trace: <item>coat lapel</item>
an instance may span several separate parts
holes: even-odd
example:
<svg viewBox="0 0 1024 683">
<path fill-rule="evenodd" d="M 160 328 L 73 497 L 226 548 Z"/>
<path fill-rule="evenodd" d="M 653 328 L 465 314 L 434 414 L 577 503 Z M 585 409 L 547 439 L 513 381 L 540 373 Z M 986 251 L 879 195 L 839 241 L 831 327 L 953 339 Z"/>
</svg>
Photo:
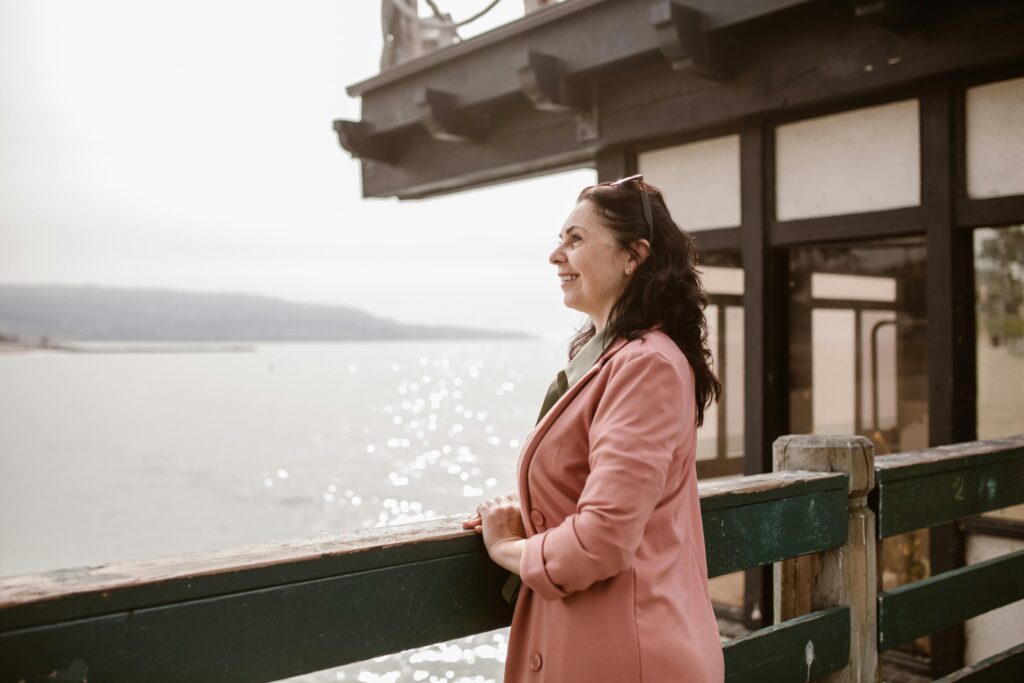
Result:
<svg viewBox="0 0 1024 683">
<path fill-rule="evenodd" d="M 541 439 L 557 418 L 565 409 L 573 399 L 600 370 L 610 357 L 625 345 L 627 340 L 619 337 L 608 347 L 602 355 L 586 373 L 556 401 L 527 437 L 520 456 L 517 475 L 524 521 L 529 526 L 529 516 L 530 504 L 526 475 L 531 460 Z"/>
</svg>

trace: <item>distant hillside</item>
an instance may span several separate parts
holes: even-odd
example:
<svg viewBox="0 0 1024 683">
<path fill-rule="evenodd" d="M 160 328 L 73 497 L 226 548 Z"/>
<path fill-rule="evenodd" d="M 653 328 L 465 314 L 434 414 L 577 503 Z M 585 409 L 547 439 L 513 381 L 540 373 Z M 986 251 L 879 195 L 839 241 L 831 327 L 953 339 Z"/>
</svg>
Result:
<svg viewBox="0 0 1024 683">
<path fill-rule="evenodd" d="M 444 339 L 528 338 L 523 333 L 436 326 L 408 325 L 381 318 L 351 307 L 301 304 L 264 297 L 234 294 L 192 293 L 164 290 L 125 289 L 90 287 L 0 285 L 0 337 L 16 336 L 26 341 L 45 337 L 60 341 L 212 342 Z"/>
</svg>

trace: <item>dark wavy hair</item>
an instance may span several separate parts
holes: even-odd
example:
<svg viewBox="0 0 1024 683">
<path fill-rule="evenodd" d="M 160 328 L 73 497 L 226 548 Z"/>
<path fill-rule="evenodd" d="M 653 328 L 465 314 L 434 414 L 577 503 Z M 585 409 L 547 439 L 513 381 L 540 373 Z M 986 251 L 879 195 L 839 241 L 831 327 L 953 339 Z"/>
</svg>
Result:
<svg viewBox="0 0 1024 683">
<path fill-rule="evenodd" d="M 719 398 L 722 387 L 712 368 L 713 358 L 709 347 L 707 325 L 704 312 L 708 302 L 697 267 L 697 250 L 692 236 L 678 227 L 670 215 L 660 189 L 637 179 L 617 183 L 603 183 L 583 188 L 576 202 L 589 201 L 622 248 L 628 251 L 640 266 L 612 308 L 605 333 L 609 342 L 620 337 L 630 340 L 638 338 L 647 330 L 659 323 L 687 358 L 694 372 L 698 427 L 703 422 L 705 408 Z M 642 207 L 641 182 L 649 197 L 653 218 L 653 242 L 648 256 L 641 263 L 640 254 L 634 246 L 638 240 L 650 238 Z M 596 333 L 594 322 L 590 320 L 570 341 L 569 354 L 571 359 Z"/>
</svg>

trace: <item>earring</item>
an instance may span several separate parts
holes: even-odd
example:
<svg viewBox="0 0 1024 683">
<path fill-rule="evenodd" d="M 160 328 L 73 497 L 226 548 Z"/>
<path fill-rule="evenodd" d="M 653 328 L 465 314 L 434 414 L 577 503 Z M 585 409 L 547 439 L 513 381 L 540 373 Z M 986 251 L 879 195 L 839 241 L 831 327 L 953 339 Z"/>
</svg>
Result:
<svg viewBox="0 0 1024 683">
<path fill-rule="evenodd" d="M 632 267 L 628 265 L 625 271 L 625 274 L 629 275 L 632 271 Z"/>
</svg>

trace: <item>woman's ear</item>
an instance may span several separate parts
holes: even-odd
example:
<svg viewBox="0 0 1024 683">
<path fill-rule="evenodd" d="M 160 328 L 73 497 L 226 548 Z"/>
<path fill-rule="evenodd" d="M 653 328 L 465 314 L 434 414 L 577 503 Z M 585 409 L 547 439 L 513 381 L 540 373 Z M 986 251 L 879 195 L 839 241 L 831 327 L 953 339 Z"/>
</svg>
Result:
<svg viewBox="0 0 1024 683">
<path fill-rule="evenodd" d="M 633 243 L 633 251 L 635 252 L 638 265 L 643 263 L 650 254 L 650 242 L 646 239 L 640 239 Z"/>
</svg>

